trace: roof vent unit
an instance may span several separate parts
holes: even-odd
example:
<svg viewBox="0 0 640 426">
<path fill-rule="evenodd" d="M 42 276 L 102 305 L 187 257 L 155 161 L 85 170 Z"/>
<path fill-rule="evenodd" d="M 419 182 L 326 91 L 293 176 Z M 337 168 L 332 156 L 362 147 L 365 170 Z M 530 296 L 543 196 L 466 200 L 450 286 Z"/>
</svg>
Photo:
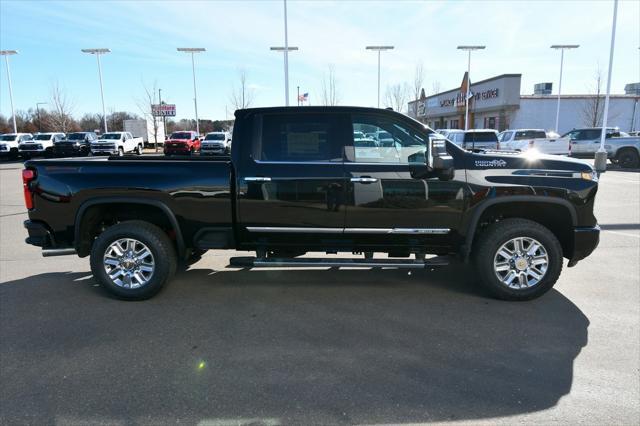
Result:
<svg viewBox="0 0 640 426">
<path fill-rule="evenodd" d="M 550 95 L 552 92 L 552 85 L 551 81 L 546 83 L 539 83 L 534 85 L 534 94 L 537 95 Z"/>
<path fill-rule="evenodd" d="M 636 83 L 632 83 L 625 85 L 625 94 L 630 95 L 640 95 L 640 82 Z"/>
</svg>

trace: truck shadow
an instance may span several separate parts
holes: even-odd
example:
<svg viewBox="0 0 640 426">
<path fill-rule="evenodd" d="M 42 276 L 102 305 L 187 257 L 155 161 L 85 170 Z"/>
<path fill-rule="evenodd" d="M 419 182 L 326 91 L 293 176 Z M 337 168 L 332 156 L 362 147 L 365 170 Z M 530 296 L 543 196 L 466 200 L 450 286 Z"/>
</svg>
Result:
<svg viewBox="0 0 640 426">
<path fill-rule="evenodd" d="M 235 422 L 302 424 L 402 423 L 502 417 L 548 409 L 571 391 L 574 360 L 587 343 L 589 321 L 576 305 L 555 290 L 532 302 L 510 303 L 487 299 L 465 277 L 467 272 L 454 267 L 427 274 L 378 269 L 374 271 L 214 270 L 197 267 L 179 274 L 169 287 L 150 301 L 126 303 L 107 297 L 88 273 L 49 273 L 0 284 L 0 331 L 3 393 L 2 424 L 28 418 L 30 422 L 51 423 L 55 420 L 130 422 L 137 417 L 151 423 L 200 422 L 228 420 Z"/>
</svg>

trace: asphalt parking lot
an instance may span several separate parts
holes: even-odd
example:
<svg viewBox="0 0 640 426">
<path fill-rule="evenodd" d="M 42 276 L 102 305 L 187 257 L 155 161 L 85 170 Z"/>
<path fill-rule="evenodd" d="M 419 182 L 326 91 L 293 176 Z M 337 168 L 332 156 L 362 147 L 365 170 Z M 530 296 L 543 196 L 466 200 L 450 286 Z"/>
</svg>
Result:
<svg viewBox="0 0 640 426">
<path fill-rule="evenodd" d="M 595 212 L 603 229 L 600 246 L 591 257 L 564 272 L 554 290 L 533 302 L 511 303 L 488 299 L 461 264 L 430 272 L 387 270 L 242 270 L 228 267 L 229 252 L 209 252 L 189 270 L 178 274 L 170 286 L 151 301 L 123 302 L 108 297 L 92 279 L 88 260 L 71 256 L 42 259 L 37 248 L 26 245 L 22 221 L 26 219 L 21 190 L 20 163 L 0 163 L 0 424 L 198 424 L 202 425 L 343 424 L 403 424 L 429 422 L 505 423 L 636 424 L 640 423 L 640 172 L 611 170 L 602 176 Z"/>
</svg>

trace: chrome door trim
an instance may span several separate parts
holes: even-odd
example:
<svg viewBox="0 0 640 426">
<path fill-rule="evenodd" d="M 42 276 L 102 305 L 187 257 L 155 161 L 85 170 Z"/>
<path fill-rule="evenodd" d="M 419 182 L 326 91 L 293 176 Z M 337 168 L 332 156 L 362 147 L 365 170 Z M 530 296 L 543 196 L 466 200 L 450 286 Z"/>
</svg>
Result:
<svg viewBox="0 0 640 426">
<path fill-rule="evenodd" d="M 252 232 L 287 233 L 320 233 L 339 234 L 343 233 L 348 234 L 384 234 L 417 235 L 444 235 L 450 232 L 450 228 L 328 228 L 306 227 L 246 227 L 247 231 Z"/>
<path fill-rule="evenodd" d="M 283 233 L 329 233 L 334 234 L 343 232 L 343 228 L 326 228 L 304 227 L 247 227 L 246 229 L 250 232 L 260 232 Z"/>
<path fill-rule="evenodd" d="M 349 179 L 351 180 L 349 181 L 356 183 L 362 183 L 366 184 L 373 183 L 377 182 L 379 180 L 377 178 L 367 177 L 353 177 Z"/>
<path fill-rule="evenodd" d="M 244 177 L 244 181 L 247 182 L 270 182 L 272 178 L 268 177 Z"/>
</svg>

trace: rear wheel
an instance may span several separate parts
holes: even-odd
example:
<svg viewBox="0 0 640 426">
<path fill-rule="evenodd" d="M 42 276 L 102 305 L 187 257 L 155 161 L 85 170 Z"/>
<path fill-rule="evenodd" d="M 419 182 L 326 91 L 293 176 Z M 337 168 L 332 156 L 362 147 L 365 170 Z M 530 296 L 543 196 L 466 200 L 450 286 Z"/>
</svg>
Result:
<svg viewBox="0 0 640 426">
<path fill-rule="evenodd" d="M 152 297 L 172 278 L 176 270 L 176 252 L 169 238 L 160 228 L 147 222 L 141 221 L 127 221 L 112 226 L 103 232 L 93 243 L 90 260 L 92 272 L 94 276 L 103 288 L 116 297 L 128 300 L 143 300 Z"/>
<path fill-rule="evenodd" d="M 481 283 L 495 297 L 505 300 L 529 300 L 539 297 L 551 289 L 557 280 L 562 269 L 563 255 L 561 245 L 553 233 L 545 227 L 533 221 L 522 219 L 505 219 L 489 227 L 481 236 L 475 250 L 475 264 Z"/>
<path fill-rule="evenodd" d="M 620 151 L 617 155 L 617 159 L 619 164 L 624 168 L 636 168 L 640 166 L 640 157 L 637 151 L 633 149 L 629 148 L 625 148 Z"/>
<path fill-rule="evenodd" d="M 142 153 L 142 146 L 140 145 L 138 145 L 135 150 L 135 154 L 137 155 L 141 155 Z"/>
</svg>

